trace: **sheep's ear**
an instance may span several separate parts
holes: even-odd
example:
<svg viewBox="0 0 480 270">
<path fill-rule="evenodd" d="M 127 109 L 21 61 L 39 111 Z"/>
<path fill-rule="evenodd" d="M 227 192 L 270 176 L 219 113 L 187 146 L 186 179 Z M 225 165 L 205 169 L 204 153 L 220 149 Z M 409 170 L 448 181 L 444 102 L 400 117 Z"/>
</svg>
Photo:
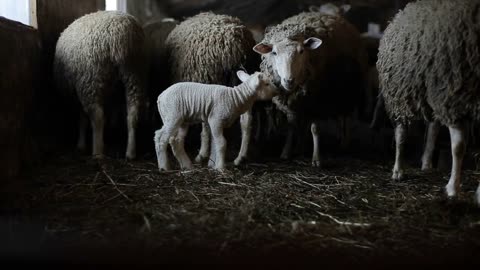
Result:
<svg viewBox="0 0 480 270">
<path fill-rule="evenodd" d="M 340 7 L 343 13 L 347 13 L 352 7 L 352 6 L 348 4 L 345 4 Z"/>
<path fill-rule="evenodd" d="M 306 49 L 313 50 L 314 50 L 320 47 L 323 42 L 321 39 L 313 37 L 310 37 L 304 41 L 304 45 Z"/>
<path fill-rule="evenodd" d="M 243 82 L 247 81 L 250 77 L 250 75 L 245 72 L 241 70 L 240 70 L 238 71 L 237 72 L 237 77 Z"/>
<path fill-rule="evenodd" d="M 320 7 L 312 5 L 312 6 L 309 7 L 309 11 L 312 12 L 319 12 L 320 11 Z"/>
<path fill-rule="evenodd" d="M 255 45 L 253 49 L 256 52 L 260 54 L 266 54 L 270 53 L 273 49 L 273 46 L 270 44 L 260 43 L 256 45 Z"/>
</svg>

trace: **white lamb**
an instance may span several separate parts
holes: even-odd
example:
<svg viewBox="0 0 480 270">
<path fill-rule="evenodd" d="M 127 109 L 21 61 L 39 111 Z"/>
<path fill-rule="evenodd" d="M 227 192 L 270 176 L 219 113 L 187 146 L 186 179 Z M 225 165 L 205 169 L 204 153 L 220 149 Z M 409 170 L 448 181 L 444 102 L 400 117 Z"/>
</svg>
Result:
<svg viewBox="0 0 480 270">
<path fill-rule="evenodd" d="M 198 122 L 208 123 L 213 138 L 210 159 L 211 165 L 218 170 L 224 170 L 225 165 L 226 140 L 223 134 L 223 129 L 230 126 L 241 115 L 250 109 L 256 100 L 269 100 L 278 94 L 277 89 L 267 75 L 259 72 L 250 75 L 242 71 L 238 71 L 237 76 L 243 83 L 233 88 L 227 86 L 186 82 L 174 84 L 162 93 L 158 98 L 157 104 L 163 123 L 162 129 L 156 131 L 154 139 L 158 162 L 160 171 L 170 169 L 167 154 L 167 144 L 171 144 L 174 155 L 179 162 L 182 169 L 192 169 L 192 163 L 184 150 L 184 141 L 189 125 Z"/>
</svg>

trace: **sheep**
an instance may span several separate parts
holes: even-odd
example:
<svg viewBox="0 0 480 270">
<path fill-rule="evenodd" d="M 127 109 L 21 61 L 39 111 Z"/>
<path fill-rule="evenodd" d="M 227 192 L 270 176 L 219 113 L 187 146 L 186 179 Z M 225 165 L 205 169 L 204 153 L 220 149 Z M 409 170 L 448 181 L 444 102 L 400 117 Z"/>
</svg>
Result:
<svg viewBox="0 0 480 270">
<path fill-rule="evenodd" d="M 423 120 L 428 122 L 429 128 L 427 142 L 422 160 L 422 167 L 427 170 L 431 165 L 432 152 L 440 126 L 445 124 L 449 129 L 451 141 L 452 159 L 451 175 L 445 190 L 448 197 L 455 197 L 460 190 L 461 168 L 466 148 L 466 137 L 469 122 L 480 120 L 480 98 L 477 92 L 480 84 L 480 55 L 478 51 L 478 11 L 480 7 L 480 0 L 423 0 L 408 4 L 403 11 L 399 12 L 386 30 L 380 45 L 377 67 L 379 72 L 381 93 L 385 108 L 395 127 L 396 155 L 392 178 L 398 180 L 404 178 L 403 150 L 407 128 L 412 121 Z M 480 186 L 476 193 L 476 201 L 480 206 Z"/>
<path fill-rule="evenodd" d="M 251 33 L 238 18 L 225 15 L 219 15 L 209 12 L 205 12 L 187 19 L 178 25 L 169 35 L 166 41 L 167 52 L 173 83 L 180 82 L 193 82 L 234 86 L 236 82 L 235 71 L 242 67 L 252 71 L 254 66 L 258 67 L 259 59 L 252 50 L 255 42 Z M 250 138 L 252 119 L 251 112 L 246 112 L 240 119 L 242 131 L 242 142 L 238 157 L 235 160 L 235 165 L 239 165 L 246 159 Z M 195 161 L 199 163 L 208 158 L 210 135 L 204 122 L 202 126 L 201 147 Z"/>
<path fill-rule="evenodd" d="M 104 156 L 104 144 L 103 137 L 107 106 L 116 106 L 109 100 L 115 95 L 120 94 L 121 88 L 115 87 L 120 81 L 125 90 L 127 115 L 128 139 L 126 154 L 126 159 L 134 159 L 136 155 L 136 132 L 141 106 L 145 105 L 145 75 L 146 61 L 144 44 L 145 38 L 142 28 L 134 17 L 123 13 L 111 11 L 101 11 L 83 16 L 76 20 L 64 30 L 59 39 L 56 46 L 54 61 L 54 78 L 57 88 L 67 95 L 72 97 L 76 96 L 83 110 L 80 117 L 80 125 L 78 142 L 77 146 L 81 150 L 86 149 L 86 131 L 88 124 L 87 114 L 91 122 L 93 134 L 93 156 L 100 158 Z"/>
<path fill-rule="evenodd" d="M 158 109 L 164 125 L 161 129 L 156 131 L 154 139 L 158 162 L 159 170 L 170 170 L 167 154 L 167 144 L 170 143 L 174 154 L 182 169 L 192 169 L 192 163 L 184 150 L 184 139 L 187 134 L 189 125 L 198 122 L 204 122 L 209 128 L 213 136 L 213 147 L 210 158 L 216 169 L 221 171 L 225 169 L 225 161 L 226 141 L 223 135 L 223 129 L 228 127 L 242 114 L 251 109 L 255 100 L 269 100 L 277 94 L 277 89 L 268 77 L 259 72 L 249 75 L 243 71 L 238 71 L 237 76 L 243 83 L 232 88 L 225 86 L 210 84 L 204 84 L 189 82 L 177 83 L 165 90 L 158 98 Z"/>
<path fill-rule="evenodd" d="M 163 18 L 165 19 L 151 21 L 143 25 L 143 28 L 147 43 L 147 51 L 149 55 L 150 63 L 150 67 L 148 83 L 149 89 L 148 100 L 156 100 L 156 99 L 160 93 L 159 91 L 166 88 L 171 85 L 170 79 L 168 77 L 169 72 L 170 74 L 167 58 L 167 51 L 165 43 L 168 36 L 171 32 L 179 23 L 178 21 L 172 18 Z M 159 122 L 158 115 L 155 107 L 149 112 L 150 122 L 155 124 Z"/>
<path fill-rule="evenodd" d="M 345 116 L 352 113 L 362 95 L 362 90 L 366 84 L 367 57 L 358 32 L 340 16 L 333 16 L 315 12 L 305 12 L 287 19 L 280 24 L 269 29 L 263 41 L 255 46 L 254 50 L 262 55 L 261 70 L 273 78 L 274 82 L 282 86 L 286 91 L 272 100 L 276 106 L 286 114 L 289 127 L 286 143 L 281 154 L 282 159 L 288 159 L 291 152 L 292 142 L 298 115 L 305 117 L 312 121 L 311 130 L 313 137 L 313 149 L 312 166 L 320 167 L 318 119 Z"/>
</svg>

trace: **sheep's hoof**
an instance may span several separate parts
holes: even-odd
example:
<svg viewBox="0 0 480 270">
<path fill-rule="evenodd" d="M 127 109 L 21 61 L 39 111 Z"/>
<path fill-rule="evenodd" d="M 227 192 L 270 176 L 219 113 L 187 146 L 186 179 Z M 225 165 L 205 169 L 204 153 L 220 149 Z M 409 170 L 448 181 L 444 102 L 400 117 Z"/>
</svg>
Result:
<svg viewBox="0 0 480 270">
<path fill-rule="evenodd" d="M 321 167 L 321 161 L 319 160 L 313 160 L 312 163 L 312 167 L 319 168 Z"/>
<path fill-rule="evenodd" d="M 395 170 L 393 171 L 392 180 L 403 180 L 404 176 L 404 174 L 402 170 Z"/>
<path fill-rule="evenodd" d="M 286 153 L 282 153 L 280 157 L 280 159 L 285 161 L 290 159 L 290 154 Z"/>
<path fill-rule="evenodd" d="M 136 159 L 136 154 L 128 154 L 127 152 L 126 157 L 126 158 L 128 161 L 132 161 Z"/>
<path fill-rule="evenodd" d="M 451 184 L 447 184 L 445 187 L 445 192 L 448 198 L 452 198 L 456 197 L 457 193 L 458 193 L 459 187 L 455 187 L 457 186 Z"/>
<path fill-rule="evenodd" d="M 246 158 L 244 157 L 237 157 L 234 161 L 234 165 L 237 166 L 239 166 L 245 162 Z"/>
<path fill-rule="evenodd" d="M 187 171 L 192 170 L 193 168 L 193 166 L 190 162 L 189 164 L 183 165 L 182 166 L 182 170 Z"/>
<path fill-rule="evenodd" d="M 205 157 L 199 154 L 200 155 L 197 155 L 195 159 L 195 163 L 199 164 L 204 162 L 208 157 Z"/>
<path fill-rule="evenodd" d="M 433 169 L 433 166 L 431 162 L 422 162 L 422 165 L 421 170 L 424 171 L 429 171 Z"/>
</svg>

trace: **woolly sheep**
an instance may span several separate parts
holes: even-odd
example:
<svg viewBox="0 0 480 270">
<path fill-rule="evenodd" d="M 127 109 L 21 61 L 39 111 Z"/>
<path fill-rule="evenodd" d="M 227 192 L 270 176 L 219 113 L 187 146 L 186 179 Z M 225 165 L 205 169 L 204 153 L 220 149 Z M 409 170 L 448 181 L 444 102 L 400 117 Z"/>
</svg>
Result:
<svg viewBox="0 0 480 270">
<path fill-rule="evenodd" d="M 167 57 L 166 40 L 171 31 L 180 23 L 176 20 L 171 18 L 165 18 L 160 20 L 156 20 L 145 24 L 143 27 L 147 43 L 147 48 L 149 55 L 150 63 L 150 67 L 148 83 L 149 89 L 149 95 L 148 100 L 156 100 L 161 90 L 165 89 L 172 84 L 167 76 L 170 72 Z M 158 123 L 158 114 L 155 107 L 148 113 L 152 123 Z"/>
<path fill-rule="evenodd" d="M 167 39 L 166 44 L 173 82 L 193 82 L 234 86 L 236 82 L 235 72 L 242 66 L 249 70 L 258 65 L 257 58 L 252 48 L 255 44 L 252 34 L 238 18 L 206 12 L 187 19 L 178 25 L 170 34 Z M 247 112 L 241 116 L 242 140 L 241 149 L 235 162 L 236 166 L 246 159 L 250 137 L 252 117 L 251 112 Z M 200 162 L 208 158 L 210 136 L 207 125 L 203 122 L 201 140 L 201 147 L 195 161 Z"/>
<path fill-rule="evenodd" d="M 145 79 L 144 33 L 141 27 L 134 17 L 119 12 L 101 11 L 80 17 L 64 30 L 59 39 L 56 48 L 54 62 L 54 75 L 57 87 L 68 95 L 77 96 L 83 109 L 80 121 L 80 129 L 78 147 L 83 150 L 86 146 L 86 132 L 88 121 L 84 113 L 86 113 L 90 119 L 93 132 L 93 156 L 98 157 L 104 156 L 104 144 L 103 139 L 106 109 L 112 96 L 118 94 L 119 88 L 115 86 L 118 80 L 124 85 L 127 107 L 128 143 L 126 153 L 127 159 L 134 159 L 136 155 L 136 129 L 139 116 L 139 111 L 144 103 Z"/>
<path fill-rule="evenodd" d="M 365 76 L 367 63 L 366 51 L 362 45 L 360 36 L 353 26 L 348 23 L 340 16 L 333 16 L 315 12 L 305 12 L 287 19 L 279 25 L 270 28 L 263 41 L 255 46 L 254 50 L 262 55 L 261 70 L 273 78 L 274 82 L 281 85 L 287 92 L 273 99 L 277 107 L 286 114 L 289 125 L 287 140 L 282 152 L 282 158 L 286 159 L 290 156 L 292 142 L 298 115 L 305 117 L 309 120 L 313 120 L 311 126 L 314 147 L 312 161 L 312 166 L 320 166 L 318 126 L 316 120 L 331 117 L 340 117 L 350 115 L 361 99 L 362 91 L 366 84 Z"/>
<path fill-rule="evenodd" d="M 190 169 L 192 164 L 184 149 L 184 139 L 187 134 L 189 124 L 200 122 L 207 123 L 213 136 L 213 147 L 210 158 L 217 170 L 223 170 L 225 166 L 226 141 L 223 135 L 223 129 L 230 126 L 240 115 L 251 109 L 255 100 L 269 100 L 277 93 L 277 89 L 268 77 L 258 71 L 251 76 L 240 70 L 237 75 L 243 83 L 233 88 L 225 86 L 209 84 L 204 84 L 189 82 L 177 83 L 165 90 L 158 98 L 158 109 L 164 125 L 160 130 L 156 131 L 154 139 L 159 169 L 168 171 L 170 168 L 167 156 L 167 145 L 169 141 L 173 152 L 182 169 Z"/>
<path fill-rule="evenodd" d="M 387 113 L 395 125 L 396 156 L 392 179 L 401 179 L 404 173 L 402 156 L 407 127 L 413 120 L 424 120 L 429 122 L 428 137 L 422 164 L 424 168 L 430 167 L 433 148 L 440 124 L 447 126 L 450 131 L 452 155 L 452 167 L 450 179 L 446 187 L 446 192 L 449 197 L 455 197 L 460 189 L 461 167 L 464 154 L 466 150 L 466 137 L 469 122 L 480 120 L 480 98 L 478 91 L 480 84 L 480 55 L 478 51 L 478 41 L 480 37 L 478 27 L 480 0 L 423 0 L 407 5 L 403 11 L 399 12 L 386 30 L 380 45 L 379 59 L 377 65 L 379 71 L 381 92 Z M 480 185 L 476 193 L 476 201 L 480 205 Z"/>
</svg>

